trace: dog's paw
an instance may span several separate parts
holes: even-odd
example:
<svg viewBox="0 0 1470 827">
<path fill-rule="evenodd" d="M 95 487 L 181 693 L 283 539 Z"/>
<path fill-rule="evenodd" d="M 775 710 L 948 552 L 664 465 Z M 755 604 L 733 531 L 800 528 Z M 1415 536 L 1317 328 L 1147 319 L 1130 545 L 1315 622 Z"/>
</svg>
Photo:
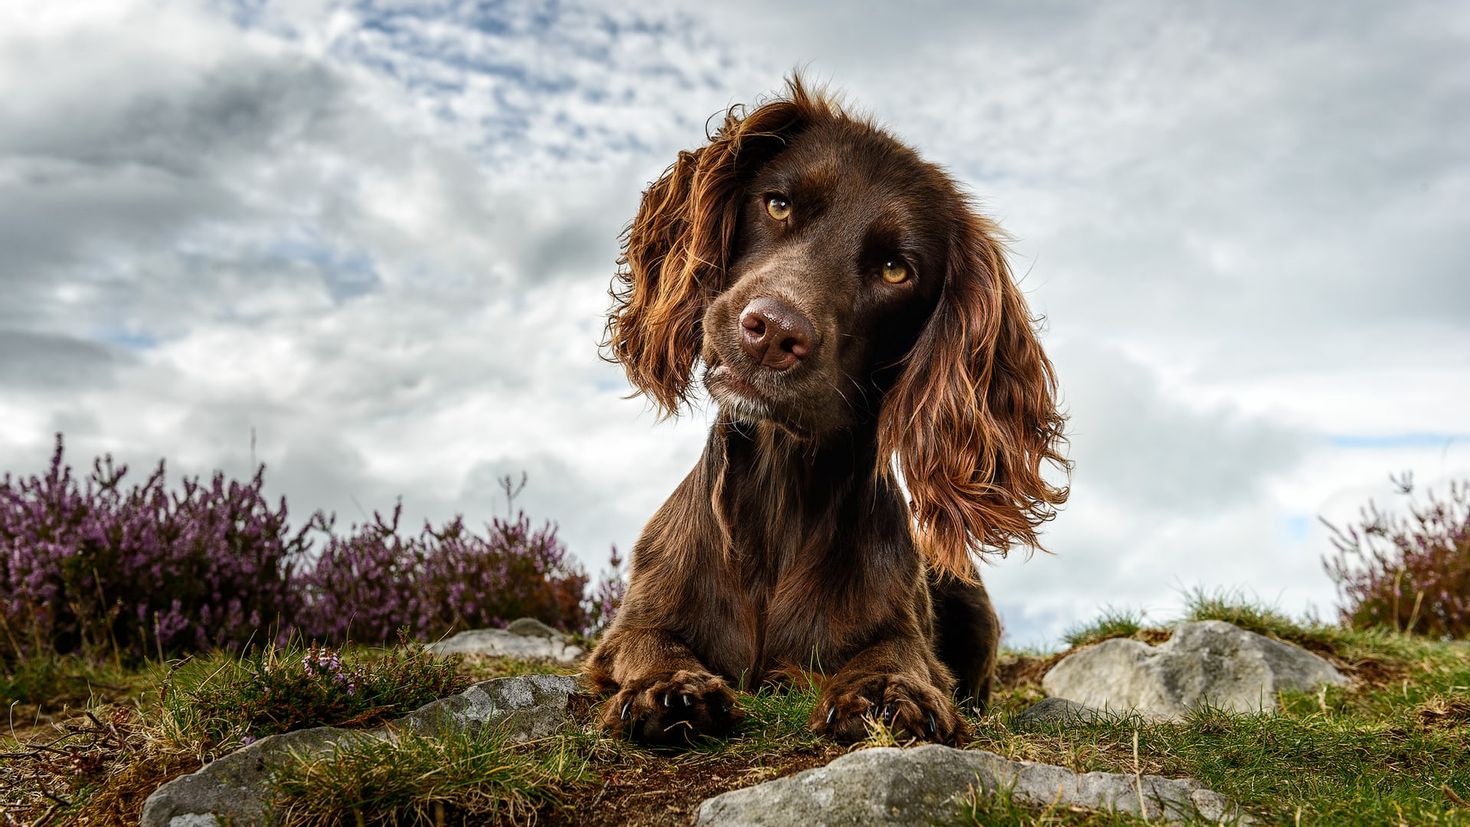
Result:
<svg viewBox="0 0 1470 827">
<path fill-rule="evenodd" d="M 610 732 L 655 744 L 689 744 L 702 735 L 721 736 L 730 733 L 745 715 L 738 707 L 735 694 L 723 679 L 708 672 L 682 670 L 653 676 L 625 685 L 611 697 L 604 709 L 601 720 L 603 727 Z"/>
<path fill-rule="evenodd" d="M 929 683 L 898 675 L 863 674 L 844 678 L 839 675 L 826 685 L 811 718 L 812 729 L 846 744 L 867 738 L 869 722 L 880 723 L 901 739 L 913 738 L 953 744 L 964 738 L 968 728 L 956 713 L 952 700 Z"/>
</svg>

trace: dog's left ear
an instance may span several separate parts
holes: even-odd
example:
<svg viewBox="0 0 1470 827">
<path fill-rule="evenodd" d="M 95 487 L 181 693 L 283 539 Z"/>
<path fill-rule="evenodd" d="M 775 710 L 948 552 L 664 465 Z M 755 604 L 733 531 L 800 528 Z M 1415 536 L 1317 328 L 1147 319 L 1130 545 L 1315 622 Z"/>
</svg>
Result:
<svg viewBox="0 0 1470 827">
<path fill-rule="evenodd" d="M 1042 476 L 1042 465 L 1049 462 L 1065 472 L 1071 465 L 1063 456 L 1065 418 L 1056 407 L 1057 385 L 1053 367 L 1041 348 L 1025 301 L 1012 279 L 997 228 L 986 219 L 970 213 L 953 234 L 941 297 L 882 410 L 880 428 L 881 456 L 896 461 L 912 500 L 920 546 L 933 567 L 968 581 L 974 577 L 971 552 L 1004 551 L 1016 543 L 1039 548 L 1036 531 L 1067 498 L 1067 488 L 1048 483 Z"/>
<path fill-rule="evenodd" d="M 702 315 L 710 300 L 724 289 L 728 260 L 735 237 L 745 179 L 817 117 L 831 117 L 840 110 L 819 92 L 809 91 L 798 77 L 791 78 L 786 95 L 768 101 L 748 113 L 740 106 L 729 108 L 720 129 L 699 149 L 681 152 L 676 161 L 644 193 L 638 214 L 624 234 L 620 267 L 611 289 L 613 304 L 608 316 L 604 346 L 610 360 L 622 364 L 637 392 L 648 395 L 665 416 L 676 414 L 687 398 L 702 338 Z"/>
</svg>

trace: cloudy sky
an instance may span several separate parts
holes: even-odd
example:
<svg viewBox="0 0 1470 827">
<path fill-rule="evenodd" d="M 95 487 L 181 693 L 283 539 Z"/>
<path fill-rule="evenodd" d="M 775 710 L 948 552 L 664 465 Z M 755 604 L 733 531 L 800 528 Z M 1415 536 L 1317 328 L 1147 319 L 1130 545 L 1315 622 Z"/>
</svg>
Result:
<svg viewBox="0 0 1470 827">
<path fill-rule="evenodd" d="M 770 91 L 798 64 L 954 172 L 1015 237 L 1013 263 L 1034 308 L 1049 317 L 1046 336 L 1073 420 L 1074 497 L 1046 537 L 1054 554 L 998 560 L 986 574 L 1015 644 L 1044 644 L 1109 603 L 1167 616 L 1190 586 L 1239 587 L 1291 611 L 1330 614 L 1334 593 L 1318 562 L 1328 544 L 1317 517 L 1346 518 L 1368 497 L 1388 494 L 1387 473 L 1411 468 L 1422 485 L 1470 473 L 1470 7 L 1436 3 L 855 3 L 561 2 L 557 3 L 61 2 L 0 4 L 0 470 L 40 471 L 60 430 L 75 462 L 106 450 L 142 466 L 167 456 L 174 472 L 249 471 L 253 451 L 298 515 L 324 507 L 353 522 L 401 497 L 412 520 L 497 512 L 496 477 L 525 469 L 531 481 L 520 502 L 536 517 L 557 519 L 572 549 L 596 570 L 613 542 L 624 548 L 698 456 L 709 412 L 661 424 L 596 352 L 618 238 L 645 184 L 702 136 L 709 116 Z"/>
</svg>

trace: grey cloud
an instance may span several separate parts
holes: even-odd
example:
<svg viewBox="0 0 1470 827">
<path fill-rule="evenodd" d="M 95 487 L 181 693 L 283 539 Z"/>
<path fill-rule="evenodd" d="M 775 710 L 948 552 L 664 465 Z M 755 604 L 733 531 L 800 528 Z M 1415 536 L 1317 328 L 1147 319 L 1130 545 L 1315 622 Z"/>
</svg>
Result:
<svg viewBox="0 0 1470 827">
<path fill-rule="evenodd" d="M 107 385 L 114 381 L 116 366 L 129 360 L 125 356 L 120 356 L 114 349 L 89 340 L 51 333 L 39 333 L 0 329 L 0 386 L 28 390 L 87 387 L 94 388 Z"/>
</svg>

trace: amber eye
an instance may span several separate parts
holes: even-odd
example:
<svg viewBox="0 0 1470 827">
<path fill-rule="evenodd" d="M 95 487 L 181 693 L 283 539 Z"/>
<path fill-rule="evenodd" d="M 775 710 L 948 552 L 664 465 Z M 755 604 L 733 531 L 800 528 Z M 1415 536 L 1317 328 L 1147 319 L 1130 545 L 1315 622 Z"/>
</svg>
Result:
<svg viewBox="0 0 1470 827">
<path fill-rule="evenodd" d="M 766 200 L 766 208 L 769 215 L 774 219 L 778 221 L 784 221 L 791 215 L 792 209 L 789 201 L 781 196 L 769 196 Z"/>
<path fill-rule="evenodd" d="M 884 280 L 891 284 L 899 284 L 904 282 L 911 277 L 911 271 L 907 264 L 899 260 L 889 260 L 884 262 L 881 270 L 881 274 Z"/>
</svg>

